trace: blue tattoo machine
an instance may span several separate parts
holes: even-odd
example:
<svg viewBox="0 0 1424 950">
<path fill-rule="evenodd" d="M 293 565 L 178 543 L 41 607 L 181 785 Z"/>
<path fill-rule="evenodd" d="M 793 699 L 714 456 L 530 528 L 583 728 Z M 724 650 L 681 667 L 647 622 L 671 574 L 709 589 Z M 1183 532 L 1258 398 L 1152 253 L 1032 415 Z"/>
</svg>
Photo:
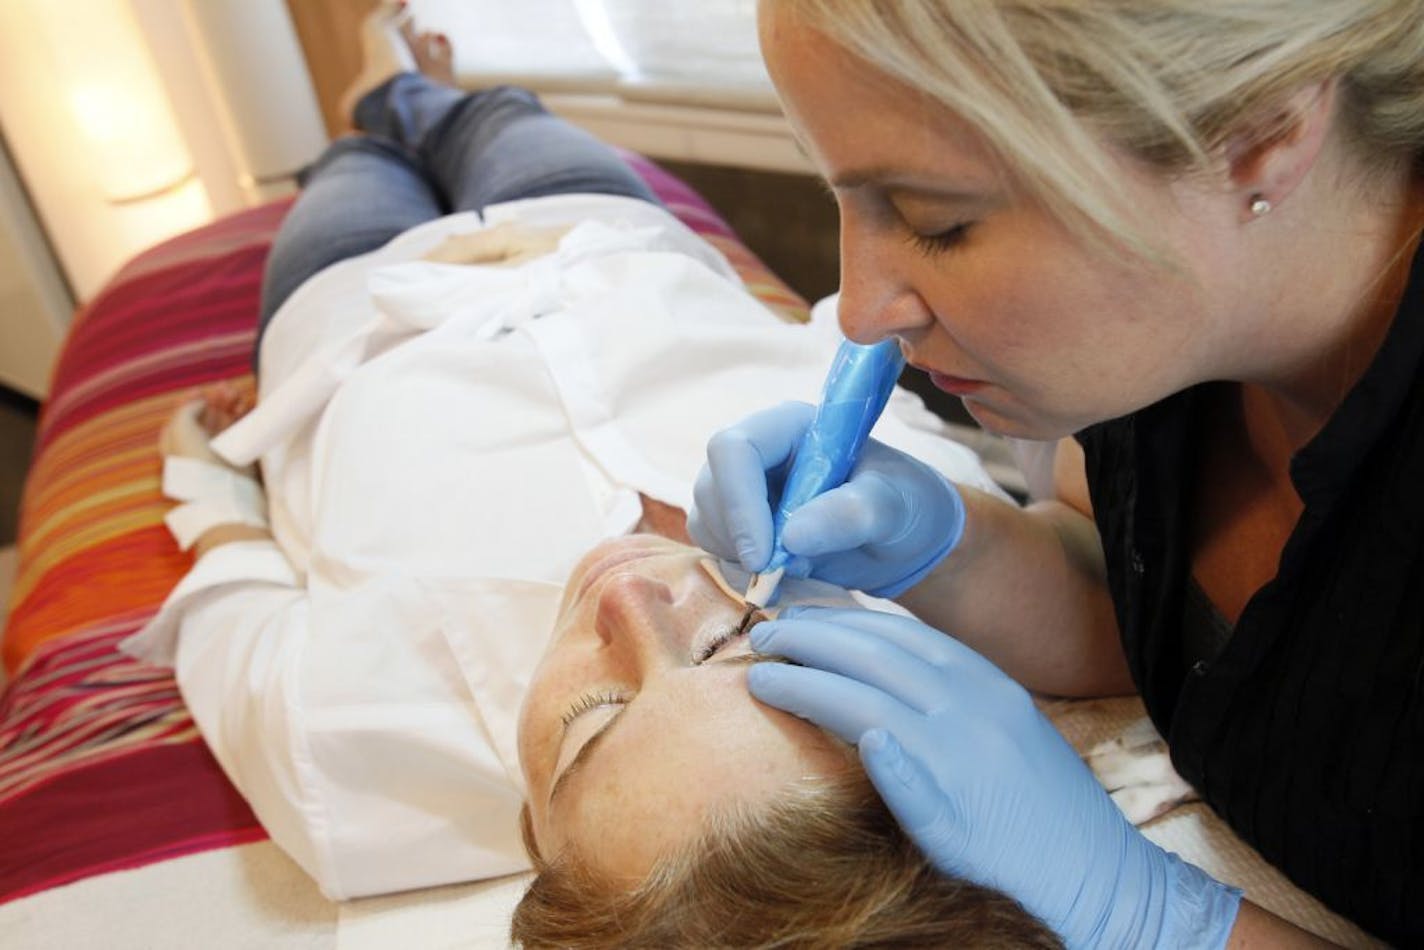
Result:
<svg viewBox="0 0 1424 950">
<path fill-rule="evenodd" d="M 803 435 L 793 455 L 787 479 L 773 517 L 772 554 L 766 569 L 753 577 L 744 599 L 755 609 L 768 605 L 784 573 L 789 556 L 782 545 L 781 535 L 788 516 L 812 499 L 844 483 L 859 457 L 870 432 L 884 408 L 906 363 L 896 340 L 892 338 L 870 346 L 843 341 L 833 361 L 813 420 Z"/>
</svg>

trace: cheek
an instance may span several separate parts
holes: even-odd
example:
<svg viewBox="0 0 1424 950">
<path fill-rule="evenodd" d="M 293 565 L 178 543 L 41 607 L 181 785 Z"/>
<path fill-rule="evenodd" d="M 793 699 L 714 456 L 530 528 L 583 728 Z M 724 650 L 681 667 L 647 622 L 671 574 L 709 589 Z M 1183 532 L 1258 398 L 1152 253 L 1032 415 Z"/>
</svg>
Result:
<svg viewBox="0 0 1424 950">
<path fill-rule="evenodd" d="M 1059 296 L 1045 291 L 1045 281 L 1031 269 L 993 259 L 970 262 L 967 258 L 962 264 L 952 264 L 926 274 L 919 284 L 921 300 L 931 313 L 935 324 L 953 341 L 954 346 L 974 361 L 975 368 L 985 370 L 995 377 L 1017 378 L 1034 364 L 1033 355 L 1037 350 L 1065 342 Z"/>
<path fill-rule="evenodd" d="M 1148 288 L 1126 280 L 1122 274 L 1093 270 L 1087 261 L 1046 243 L 1042 252 L 1015 258 L 1004 254 L 987 254 L 964 268 L 952 286 L 943 286 L 935 301 L 936 319 L 988 364 L 1029 381 L 1041 375 L 1051 376 L 1093 363 L 1096 356 L 1121 347 L 1121 331 L 1128 329 Z"/>
<path fill-rule="evenodd" d="M 527 783 L 532 791 L 537 778 L 535 766 L 542 758 L 538 752 L 543 743 L 542 737 L 547 734 L 541 713 L 549 704 L 542 697 L 547 693 L 541 675 L 543 664 L 531 679 L 530 687 L 525 694 L 519 716 L 517 739 L 521 766 Z"/>
<path fill-rule="evenodd" d="M 571 664 L 566 650 L 560 650 L 556 644 L 535 669 L 525 693 L 520 712 L 517 737 L 521 766 L 532 795 L 542 786 L 553 767 L 553 758 L 556 748 L 555 741 L 561 726 L 560 718 L 562 710 L 559 704 L 561 697 L 570 696 L 577 690 L 571 676 Z"/>
</svg>

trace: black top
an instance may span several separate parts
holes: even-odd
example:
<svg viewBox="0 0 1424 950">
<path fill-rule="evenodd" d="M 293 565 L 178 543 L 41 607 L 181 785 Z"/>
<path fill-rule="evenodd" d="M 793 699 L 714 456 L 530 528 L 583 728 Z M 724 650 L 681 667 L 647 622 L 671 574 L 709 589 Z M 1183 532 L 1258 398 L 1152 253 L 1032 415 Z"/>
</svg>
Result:
<svg viewBox="0 0 1424 950">
<path fill-rule="evenodd" d="M 1424 946 L 1424 254 L 1421 249 L 1398 313 L 1374 361 L 1320 433 L 1292 459 L 1290 475 L 1305 508 L 1283 551 L 1276 577 L 1255 593 L 1232 630 L 1191 579 L 1190 544 L 1200 433 L 1210 395 L 1204 386 L 1187 390 L 1127 417 L 1096 425 L 1080 433 L 1095 516 L 1104 544 L 1108 578 L 1132 675 L 1180 773 L 1238 833 L 1305 890 L 1375 934 L 1399 945 Z"/>
</svg>

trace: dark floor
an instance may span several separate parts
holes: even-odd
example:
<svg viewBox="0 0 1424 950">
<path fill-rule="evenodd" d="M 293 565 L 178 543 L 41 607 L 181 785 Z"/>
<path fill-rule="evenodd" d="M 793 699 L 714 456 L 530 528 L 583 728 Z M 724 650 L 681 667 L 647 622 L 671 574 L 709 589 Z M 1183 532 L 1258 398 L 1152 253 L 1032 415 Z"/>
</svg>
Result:
<svg viewBox="0 0 1424 950">
<path fill-rule="evenodd" d="M 0 547 L 13 543 L 17 534 L 18 509 L 22 485 L 30 462 L 35 434 L 38 408 L 34 401 L 0 385 Z"/>
<path fill-rule="evenodd" d="M 835 291 L 839 285 L 838 244 L 838 216 L 835 203 L 819 180 L 809 175 L 788 174 L 685 163 L 659 161 L 662 165 L 688 183 L 722 214 L 747 245 L 798 292 L 813 302 Z M 976 425 L 959 400 L 935 388 L 922 372 L 907 369 L 900 384 L 920 395 L 930 409 L 954 423 Z"/>
</svg>

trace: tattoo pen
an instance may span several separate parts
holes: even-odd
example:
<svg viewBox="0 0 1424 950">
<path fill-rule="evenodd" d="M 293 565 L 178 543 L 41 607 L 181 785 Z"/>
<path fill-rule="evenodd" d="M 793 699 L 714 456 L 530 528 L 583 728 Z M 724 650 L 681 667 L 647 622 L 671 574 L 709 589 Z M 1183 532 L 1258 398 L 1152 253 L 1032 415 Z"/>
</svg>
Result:
<svg viewBox="0 0 1424 950">
<path fill-rule="evenodd" d="M 758 609 L 767 606 L 777 588 L 789 557 L 781 542 L 782 530 L 789 515 L 815 497 L 844 483 L 854 466 L 870 432 L 882 412 L 906 362 L 894 338 L 870 346 L 843 341 L 832 363 L 814 419 L 803 435 L 793 455 L 787 479 L 773 516 L 772 554 L 767 566 L 753 577 L 744 598 L 750 606 L 743 623 Z"/>
</svg>

